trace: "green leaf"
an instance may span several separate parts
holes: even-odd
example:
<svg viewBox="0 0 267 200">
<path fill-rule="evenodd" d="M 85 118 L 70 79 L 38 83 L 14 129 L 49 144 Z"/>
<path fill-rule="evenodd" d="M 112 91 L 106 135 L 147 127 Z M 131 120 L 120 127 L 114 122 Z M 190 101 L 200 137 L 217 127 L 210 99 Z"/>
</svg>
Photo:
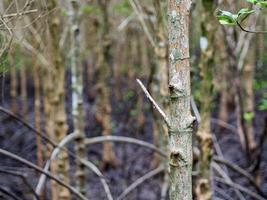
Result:
<svg viewBox="0 0 267 200">
<path fill-rule="evenodd" d="M 216 16 L 220 23 L 226 25 L 235 25 L 237 24 L 236 21 L 238 17 L 238 15 L 234 14 L 231 13 L 231 12 L 219 10 L 217 13 L 217 16 Z"/>
<path fill-rule="evenodd" d="M 237 18 L 240 23 L 241 20 L 241 22 L 245 19 L 251 14 L 255 12 L 255 10 L 247 8 L 244 8 L 240 10 L 237 15 L 238 15 L 238 18 Z"/>
<path fill-rule="evenodd" d="M 267 1 L 257 1 L 259 2 L 255 5 L 261 6 L 259 7 L 267 8 Z"/>
<path fill-rule="evenodd" d="M 120 3 L 115 4 L 114 8 L 113 6 L 113 11 L 124 15 L 130 15 L 132 11 L 132 9 L 128 1 L 129 0 L 124 0 Z"/>
<path fill-rule="evenodd" d="M 267 8 L 267 1 L 265 0 L 246 0 L 249 2 L 255 5 L 257 5 L 264 8 Z"/>
<path fill-rule="evenodd" d="M 244 15 L 248 15 L 254 13 L 255 11 L 255 10 L 247 8 L 245 8 L 241 9 L 238 13 L 238 17 L 240 17 Z"/>
<path fill-rule="evenodd" d="M 246 0 L 249 2 L 253 4 L 255 4 L 259 1 L 255 0 Z"/>
<path fill-rule="evenodd" d="M 266 110 L 267 110 L 267 99 L 263 99 L 261 102 L 260 107 L 259 105 L 259 110 L 263 111 Z"/>
<path fill-rule="evenodd" d="M 249 122 L 251 122 L 252 121 L 254 117 L 254 113 L 252 112 L 247 112 L 245 113 L 244 114 L 244 119 Z"/>
</svg>

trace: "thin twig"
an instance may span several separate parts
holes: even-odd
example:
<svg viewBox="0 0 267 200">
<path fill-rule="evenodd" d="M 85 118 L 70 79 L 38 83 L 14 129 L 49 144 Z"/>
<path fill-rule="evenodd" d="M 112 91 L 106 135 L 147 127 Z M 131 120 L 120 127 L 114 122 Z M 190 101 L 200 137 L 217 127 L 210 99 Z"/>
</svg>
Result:
<svg viewBox="0 0 267 200">
<path fill-rule="evenodd" d="M 220 158 L 224 159 L 224 156 L 221 148 L 218 142 L 218 140 L 216 136 L 216 134 L 212 134 L 213 145 L 215 149 L 215 151 L 219 157 L 222 157 Z M 228 169 L 224 164 L 223 167 L 223 168 L 226 173 L 229 174 Z"/>
<path fill-rule="evenodd" d="M 1 192 L 6 195 L 10 197 L 15 200 L 22 200 L 20 197 L 13 193 L 3 187 L 0 186 L 0 192 Z"/>
<path fill-rule="evenodd" d="M 213 118 L 211 119 L 211 123 L 216 124 L 229 130 L 235 133 L 238 133 L 238 131 L 235 126 L 234 126 L 219 119 Z"/>
<path fill-rule="evenodd" d="M 137 83 L 138 83 L 148 99 L 149 99 L 158 112 L 159 112 L 168 126 L 169 126 L 169 120 L 167 116 L 164 112 L 159 106 L 153 98 L 149 93 L 143 84 L 139 79 L 136 79 Z"/>
<path fill-rule="evenodd" d="M 83 160 L 82 158 L 82 162 L 85 166 L 86 167 L 90 168 L 95 174 L 99 177 L 102 184 L 106 193 L 107 197 L 108 200 L 113 200 L 113 198 L 111 192 L 107 183 L 103 175 L 97 167 L 91 162 L 87 160 Z"/>
<path fill-rule="evenodd" d="M 216 162 L 220 164 L 223 164 L 233 170 L 241 175 L 242 175 L 248 179 L 249 181 L 255 188 L 259 194 L 263 195 L 263 193 L 259 187 L 257 185 L 254 179 L 250 174 L 240 167 L 226 160 L 216 156 L 215 157 L 214 155 L 213 160 Z"/>
<path fill-rule="evenodd" d="M 153 39 L 152 35 L 151 35 L 150 31 L 149 31 L 145 21 L 144 22 L 143 12 L 142 14 L 140 10 L 138 10 L 138 9 L 134 1 L 135 0 L 129 0 L 130 3 L 140 22 L 148 39 L 153 47 L 154 48 L 156 48 L 156 44 L 154 40 Z"/>
<path fill-rule="evenodd" d="M 30 183 L 29 183 L 27 179 L 27 175 L 26 175 L 23 173 L 13 171 L 5 170 L 0 168 L 0 173 L 6 174 L 19 177 L 30 190 L 30 191 L 34 196 L 37 200 L 39 200 L 39 196 L 37 194 L 34 190 Z"/>
<path fill-rule="evenodd" d="M 32 9 L 34 10 L 29 10 L 24 12 L 16 13 L 6 14 L 1 17 L 3 18 L 7 18 L 20 16 L 30 14 L 35 13 L 39 10 L 35 9 Z"/>
<path fill-rule="evenodd" d="M 95 144 L 96 143 L 100 143 L 108 141 L 119 142 L 135 144 L 140 146 L 148 148 L 154 151 L 163 157 L 167 158 L 167 154 L 154 145 L 143 141 L 141 140 L 136 139 L 127 137 L 119 136 L 98 136 L 100 137 L 87 138 L 85 141 L 85 145 Z"/>
<path fill-rule="evenodd" d="M 249 30 L 245 28 L 237 21 L 237 24 L 239 28 L 243 31 L 248 33 L 261 34 L 267 34 L 267 31 L 261 31 Z"/>
<path fill-rule="evenodd" d="M 117 26 L 118 31 L 122 31 L 134 18 L 136 15 L 134 12 L 133 14 L 132 14 L 122 21 L 118 27 Z"/>
<path fill-rule="evenodd" d="M 51 139 L 40 132 L 38 131 L 33 127 L 25 121 L 19 117 L 15 115 L 15 114 L 0 106 L 0 111 L 7 114 L 12 117 L 17 121 L 18 121 L 31 130 L 36 134 L 43 138 L 44 139 L 55 148 L 59 148 L 63 151 L 66 152 L 72 157 L 79 160 L 84 163 L 88 163 L 86 161 L 78 156 L 71 152 L 67 149 L 63 147 L 61 147 L 56 143 L 51 140 Z"/>
<path fill-rule="evenodd" d="M 230 195 L 226 193 L 227 192 L 222 189 L 218 187 L 214 186 L 214 191 L 221 195 L 224 199 L 223 200 L 225 199 L 230 200 L 234 200 Z"/>
<path fill-rule="evenodd" d="M 80 134 L 74 133 L 67 135 L 58 145 L 58 147 L 54 149 L 49 159 L 46 163 L 44 169 L 47 173 L 49 170 L 49 169 L 51 162 L 55 159 L 62 149 L 65 146 L 70 142 L 76 139 L 79 135 Z M 91 162 L 87 160 L 81 159 L 81 161 L 85 166 L 86 167 L 93 171 L 100 179 L 106 193 L 108 200 L 113 200 L 110 190 L 106 181 L 104 177 L 98 168 Z M 43 173 L 40 178 L 36 187 L 36 193 L 40 195 L 42 191 L 42 189 L 45 183 L 46 177 L 45 173 L 44 175 Z"/>
<path fill-rule="evenodd" d="M 229 174 L 225 174 L 227 173 L 216 163 L 214 162 L 212 163 L 211 164 L 212 168 L 216 170 L 219 174 L 222 177 L 227 181 L 231 183 L 233 183 L 232 179 L 227 175 Z M 239 199 L 244 200 L 245 200 L 245 199 L 241 192 L 235 188 L 233 188 L 235 192 Z"/>
<path fill-rule="evenodd" d="M 32 168 L 41 173 L 43 173 L 49 177 L 49 178 L 54 180 L 55 181 L 60 185 L 66 188 L 78 197 L 83 200 L 88 200 L 85 196 L 80 193 L 74 188 L 68 184 L 65 183 L 58 178 L 54 176 L 50 173 L 43 170 L 43 169 L 32 163 L 23 158 L 16 155 L 1 148 L 0 149 L 0 154 L 1 154 L 19 162 L 31 168 Z"/>
<path fill-rule="evenodd" d="M 192 96 L 190 100 L 191 104 L 191 108 L 192 108 L 194 115 L 195 116 L 198 123 L 199 125 L 201 122 L 201 116 L 198 108 L 197 107 L 196 103 L 193 96 Z"/>
<path fill-rule="evenodd" d="M 225 184 L 229 186 L 237 189 L 244 193 L 246 193 L 248 195 L 252 197 L 256 200 L 266 200 L 266 199 L 254 192 L 238 184 L 229 182 L 230 181 L 227 181 L 224 179 L 218 177 L 214 177 L 214 180 L 221 183 Z"/>
<path fill-rule="evenodd" d="M 125 198 L 128 194 L 140 185 L 147 180 L 164 171 L 164 169 L 165 169 L 163 165 L 162 165 L 157 168 L 149 172 L 143 176 L 139 178 L 135 181 L 128 187 L 124 190 L 124 192 L 120 195 L 119 196 L 117 199 L 117 200 L 121 200 Z"/>
</svg>

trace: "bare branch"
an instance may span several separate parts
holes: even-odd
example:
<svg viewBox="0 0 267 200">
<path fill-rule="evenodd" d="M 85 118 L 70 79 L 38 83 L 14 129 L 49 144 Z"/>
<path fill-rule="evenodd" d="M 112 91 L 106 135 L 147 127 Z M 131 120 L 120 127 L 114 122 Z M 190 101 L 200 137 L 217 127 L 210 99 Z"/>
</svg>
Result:
<svg viewBox="0 0 267 200">
<path fill-rule="evenodd" d="M 5 150 L 1 148 L 0 149 L 0 154 L 1 154 L 19 162 L 31 168 L 32 168 L 41 173 L 43 173 L 49 177 L 51 179 L 52 179 L 62 186 L 68 189 L 74 194 L 78 197 L 83 200 L 88 200 L 85 196 L 80 193 L 74 188 L 68 184 L 65 183 L 58 178 L 54 176 L 50 173 L 45 171 L 41 168 L 34 164 L 28 161 L 23 158 L 16 155 Z"/>
<path fill-rule="evenodd" d="M 216 162 L 220 164 L 223 164 L 233 170 L 241 175 L 242 175 L 248 179 L 251 184 L 255 187 L 258 193 L 262 195 L 263 194 L 259 187 L 257 185 L 253 177 L 247 172 L 243 169 L 237 165 L 235 165 L 235 164 L 228 161 L 217 156 L 215 156 L 214 155 L 213 160 Z"/>
<path fill-rule="evenodd" d="M 70 142 L 76 139 L 79 135 L 80 134 L 74 133 L 68 135 L 64 138 L 61 141 L 58 145 L 57 148 L 54 149 L 49 159 L 46 163 L 44 169 L 44 171 L 48 172 L 51 163 L 57 156 L 63 148 L 65 146 Z M 107 195 L 108 200 L 113 200 L 110 190 L 103 175 L 97 167 L 91 162 L 87 160 L 81 159 L 81 161 L 85 166 L 86 167 L 93 171 L 98 177 L 100 177 L 101 182 Z M 36 193 L 40 195 L 43 187 L 45 183 L 46 179 L 46 175 L 44 174 L 42 174 L 40 178 L 36 187 Z"/>
<path fill-rule="evenodd" d="M 4 18 L 17 17 L 21 16 L 34 13 L 38 12 L 38 10 L 36 9 L 32 9 L 34 10 L 23 11 L 25 12 L 16 13 L 6 14 L 1 17 Z"/>
<path fill-rule="evenodd" d="M 136 15 L 134 12 L 133 14 L 132 14 L 122 21 L 118 27 L 117 26 L 118 31 L 122 31 L 129 23 L 129 22 L 133 20 Z"/>
<path fill-rule="evenodd" d="M 90 161 L 87 161 L 83 159 L 71 152 L 67 149 L 58 145 L 58 144 L 54 142 L 48 137 L 47 137 L 42 133 L 36 130 L 30 125 L 22 119 L 15 115 L 15 114 L 0 106 L 0 111 L 7 114 L 15 119 L 15 120 L 20 122 L 25 126 L 44 139 L 50 144 L 54 147 L 56 148 L 56 147 L 60 149 L 65 152 L 66 152 L 72 157 L 81 161 L 85 165 L 98 175 L 99 175 L 99 172 L 96 173 L 96 170 L 95 170 L 91 168 L 90 167 L 88 163 Z M 40 169 L 45 172 L 41 167 Z M 108 187 L 104 186 L 105 189 Z M 102 183 L 103 183 L 102 179 L 101 179 Z M 49 177 L 47 174 L 46 175 Z M 102 178 L 103 177 L 99 177 L 101 178 Z"/>
<path fill-rule="evenodd" d="M 15 200 L 22 200 L 20 197 L 15 194 L 11 192 L 7 189 L 5 189 L 5 188 L 0 186 L 0 192 L 1 192 L 6 195 L 10 197 Z"/>
<path fill-rule="evenodd" d="M 252 197 L 256 200 L 266 200 L 266 199 L 254 192 L 238 184 L 229 182 L 230 181 L 227 181 L 224 179 L 218 177 L 214 177 L 214 180 L 221 183 L 225 184 L 229 186 L 237 189 L 244 193 L 245 193 Z"/>
<path fill-rule="evenodd" d="M 28 181 L 27 179 L 27 175 L 23 173 L 21 173 L 17 171 L 13 171 L 5 170 L 0 168 L 0 173 L 6 174 L 14 176 L 21 178 L 21 179 L 24 183 L 30 190 L 30 191 L 34 196 L 37 200 L 39 200 L 39 197 L 35 192 L 31 185 Z"/>
<path fill-rule="evenodd" d="M 119 196 L 117 199 L 117 200 L 121 200 L 125 198 L 128 194 L 140 185 L 147 180 L 164 171 L 165 167 L 162 165 L 157 168 L 149 172 L 143 176 L 139 178 L 135 181 L 128 187 L 124 190 L 124 192 L 120 195 Z"/>
<path fill-rule="evenodd" d="M 190 102 L 191 100 L 191 107 L 193 111 L 194 115 L 195 116 L 198 123 L 199 125 L 201 122 L 201 118 L 200 113 L 198 109 L 195 101 L 193 96 L 192 95 Z"/>
<path fill-rule="evenodd" d="M 143 84 L 139 79 L 137 79 L 137 83 L 138 83 L 148 99 L 149 99 L 158 112 L 159 112 L 168 126 L 169 126 L 169 120 L 167 116 L 164 112 L 159 106 L 153 98 L 149 93 Z"/>
<path fill-rule="evenodd" d="M 140 22 L 148 39 L 153 47 L 154 48 L 156 48 L 156 44 L 155 41 L 154 41 L 150 31 L 149 31 L 145 21 L 144 20 L 143 13 L 139 10 L 138 9 L 134 1 L 135 0 L 129 0 L 130 3 Z"/>
<path fill-rule="evenodd" d="M 211 163 L 212 168 L 216 170 L 219 174 L 222 177 L 227 181 L 231 183 L 233 183 L 232 179 L 229 176 L 218 164 L 213 162 L 214 163 Z M 235 188 L 233 188 L 235 192 L 239 199 L 244 200 L 245 200 L 244 196 L 243 196 L 241 192 L 240 194 L 240 191 Z"/>
<path fill-rule="evenodd" d="M 119 142 L 135 144 L 140 146 L 148 148 L 154 151 L 163 157 L 167 157 L 167 154 L 154 145 L 143 141 L 141 140 L 136 139 L 127 137 L 119 136 L 98 136 L 100 137 L 87 138 L 85 142 L 86 145 L 94 144 L 96 143 L 100 143 L 108 141 Z"/>
</svg>

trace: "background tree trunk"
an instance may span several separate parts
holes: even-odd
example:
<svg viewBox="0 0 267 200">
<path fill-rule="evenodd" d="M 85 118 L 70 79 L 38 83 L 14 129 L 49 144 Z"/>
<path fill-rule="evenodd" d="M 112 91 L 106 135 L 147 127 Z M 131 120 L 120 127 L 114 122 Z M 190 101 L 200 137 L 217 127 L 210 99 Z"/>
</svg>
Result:
<svg viewBox="0 0 267 200">
<path fill-rule="evenodd" d="M 256 63 L 255 60 L 255 54 L 256 50 L 254 50 L 255 45 L 253 43 L 255 42 L 252 42 L 252 44 L 249 51 L 244 64 L 244 68 L 242 72 L 242 84 L 244 88 L 244 100 L 243 98 L 244 104 L 245 125 L 247 132 L 249 150 L 251 151 L 255 150 L 255 149 L 257 145 L 255 140 L 254 131 L 254 127 L 253 125 L 255 113 L 254 110 L 254 91 L 253 87 L 254 79 L 254 71 Z"/>
<path fill-rule="evenodd" d="M 80 0 L 70 0 L 70 7 L 71 13 L 70 17 L 71 43 L 71 61 L 72 83 L 72 112 L 74 124 L 74 132 L 79 135 L 76 140 L 76 154 L 81 158 L 86 158 L 86 152 L 84 140 L 85 140 L 84 123 L 84 116 L 85 116 L 83 104 L 83 78 L 82 74 L 83 74 L 80 51 L 81 44 L 80 37 L 80 16 Z M 86 191 L 85 187 L 86 185 L 85 166 L 79 161 L 77 161 L 76 180 L 77 187 L 80 192 L 85 195 Z"/>
<path fill-rule="evenodd" d="M 53 10 L 58 6 L 56 1 L 52 0 L 48 0 L 47 5 L 48 11 L 51 12 L 48 21 L 48 31 L 47 40 L 49 47 L 48 56 L 52 66 L 45 68 L 45 79 L 44 83 L 45 91 L 45 108 L 46 130 L 47 134 L 57 143 L 65 137 L 67 133 L 68 127 L 66 119 L 65 102 L 65 68 L 61 52 L 60 51 L 59 43 L 61 36 L 62 29 L 60 16 L 58 11 Z M 67 183 L 69 182 L 69 178 L 68 171 L 69 169 L 68 156 L 66 152 L 61 152 L 58 157 L 58 159 L 53 162 L 51 168 L 52 172 L 62 178 L 63 181 Z M 70 200 L 70 194 L 69 190 L 64 187 L 60 186 L 54 182 L 52 182 L 52 200 Z"/>
<path fill-rule="evenodd" d="M 26 119 L 27 119 L 28 101 L 27 88 L 27 74 L 26 70 L 27 70 L 25 65 L 21 67 L 19 71 L 20 73 L 20 88 L 21 104 L 21 110 L 20 114 Z"/>
<path fill-rule="evenodd" d="M 214 45 L 216 33 L 216 27 L 217 23 L 213 15 L 215 7 L 213 0 L 202 0 L 201 25 L 201 32 L 202 32 L 200 40 L 201 53 L 200 64 L 201 86 L 200 92 L 201 94 L 200 102 L 201 108 L 201 121 L 199 129 L 197 135 L 199 142 L 200 151 L 199 168 L 199 175 L 197 180 L 196 189 L 196 195 L 198 200 L 209 200 L 212 198 L 211 177 L 211 164 L 213 149 L 212 141 L 211 124 L 211 120 L 213 93 L 213 73 L 215 62 L 215 56 Z"/>
<path fill-rule="evenodd" d="M 108 9 L 109 9 L 109 0 L 99 0 L 98 2 L 102 15 L 101 38 L 100 44 L 101 48 L 100 50 L 99 67 L 99 79 L 98 77 L 99 100 L 98 104 L 99 110 L 97 114 L 100 121 L 102 125 L 103 130 L 102 134 L 105 136 L 111 135 L 112 130 L 111 123 L 112 121 L 111 116 L 112 108 L 109 100 L 111 93 L 111 87 L 109 83 L 109 78 L 111 74 L 111 56 L 110 52 L 111 44 L 110 32 L 109 13 Z M 109 142 L 105 142 L 103 145 L 103 160 L 104 164 L 103 167 L 111 166 L 115 167 L 117 165 L 116 158 L 113 146 L 113 143 Z"/>
</svg>

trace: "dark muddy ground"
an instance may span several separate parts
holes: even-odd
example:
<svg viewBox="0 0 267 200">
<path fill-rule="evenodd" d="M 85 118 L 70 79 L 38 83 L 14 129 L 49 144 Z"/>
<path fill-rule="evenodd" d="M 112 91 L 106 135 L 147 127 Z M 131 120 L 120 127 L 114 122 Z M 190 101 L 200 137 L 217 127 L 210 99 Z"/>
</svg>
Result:
<svg viewBox="0 0 267 200">
<path fill-rule="evenodd" d="M 102 171 L 110 187 L 112 194 L 115 200 L 124 190 L 128 186 L 134 181 L 154 168 L 152 161 L 153 152 L 142 147 L 130 144 L 115 143 L 115 147 L 117 158 L 120 164 L 117 168 L 109 168 Z M 129 89 L 129 85 L 136 85 L 134 80 L 128 79 L 121 90 L 122 99 L 111 98 L 113 107 L 113 135 L 126 136 L 136 138 L 147 142 L 152 143 L 152 117 L 149 104 L 145 99 L 145 109 L 146 121 L 144 129 L 140 130 L 138 126 L 136 108 L 137 91 L 137 86 L 133 89 Z M 36 163 L 36 137 L 34 133 L 11 117 L 3 113 L 0 113 L 0 147 L 20 156 L 32 162 Z M 242 152 L 237 134 L 227 130 L 221 131 L 218 126 L 213 124 L 213 131 L 216 136 L 224 158 L 236 164 L 245 169 L 248 167 L 245 160 L 244 152 Z M 147 181 L 137 188 L 129 195 L 124 199 L 131 200 L 160 200 L 161 187 L 163 176 L 164 175 L 160 174 Z M 30 195 L 29 190 L 20 179 L 6 174 L 0 173 L 0 186 L 16 194 L 22 199 L 33 199 Z M 86 121 L 86 136 L 92 137 L 101 135 L 101 129 L 94 117 L 94 96 L 93 92 L 89 97 L 85 97 Z M 23 165 L 4 156 L 0 156 L 0 169 L 5 169 L 12 170 L 26 174 L 32 186 L 35 186 L 39 174 Z M 87 194 L 90 200 L 102 200 L 106 199 L 105 193 L 98 177 L 88 170 L 88 181 Z M 214 181 L 215 194 L 213 199 L 235 200 L 241 199 L 231 187 L 220 184 Z M 265 142 L 260 170 L 262 181 L 260 187 L 267 198 L 267 142 Z M 101 165 L 101 144 L 97 144 L 88 147 L 88 159 L 100 167 Z M 23 116 L 32 126 L 34 121 L 33 98 L 34 98 L 32 81 L 29 81 L 28 93 L 29 91 L 28 116 Z M 233 181 L 257 193 L 247 179 L 228 168 L 227 172 Z M 9 77 L 6 76 L 2 90 L 1 105 L 8 109 L 11 101 L 9 94 L 10 87 L 9 82 Z M 257 112 L 255 123 L 256 136 L 258 141 L 263 128 L 265 113 Z M 71 104 L 70 87 L 66 87 L 68 92 L 67 101 L 67 106 L 68 119 L 70 127 L 69 134 L 72 130 L 70 110 Z M 8 200 L 12 198 L 5 195 L 0 192 L 0 199 Z M 229 122 L 234 125 L 235 119 L 235 115 L 229 116 Z M 243 193 L 243 199 L 255 199 Z M 74 182 L 74 173 L 71 173 L 71 181 Z M 69 149 L 73 152 L 73 145 L 69 145 Z M 86 91 L 89 91 L 90 84 L 87 84 Z M 69 162 L 74 163 L 73 158 Z M 70 78 L 68 74 L 68 83 Z M 75 169 L 72 166 L 71 171 Z"/>
</svg>

